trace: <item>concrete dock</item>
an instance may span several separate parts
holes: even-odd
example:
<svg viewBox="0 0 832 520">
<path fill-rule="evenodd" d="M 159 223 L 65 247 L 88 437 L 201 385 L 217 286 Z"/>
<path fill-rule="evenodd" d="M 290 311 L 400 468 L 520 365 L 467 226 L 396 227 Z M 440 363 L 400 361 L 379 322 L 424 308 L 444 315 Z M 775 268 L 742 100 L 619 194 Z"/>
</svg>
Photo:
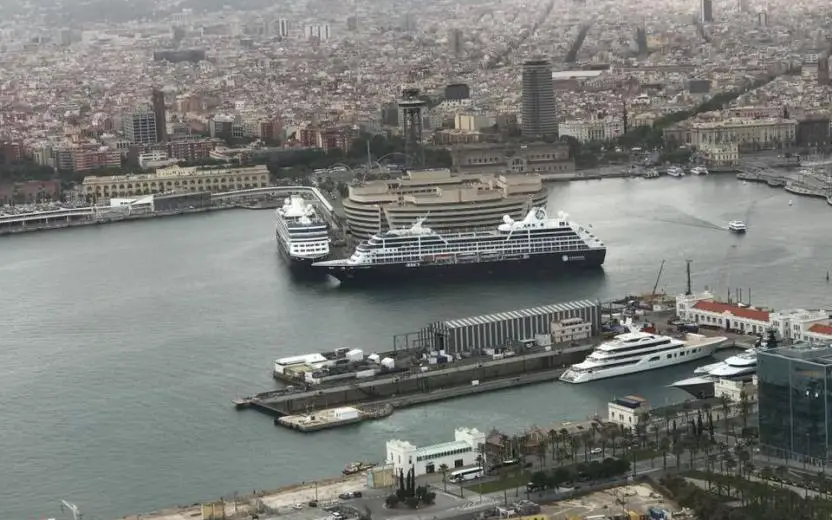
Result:
<svg viewBox="0 0 832 520">
<path fill-rule="evenodd" d="M 305 414 L 291 415 L 275 418 L 275 424 L 307 433 L 354 424 L 364 421 L 378 419 L 389 416 L 393 413 L 393 405 L 388 403 L 380 403 L 376 404 L 320 410 Z"/>
<path fill-rule="evenodd" d="M 542 349 L 496 360 L 477 359 L 453 364 L 445 368 L 438 367 L 426 372 L 418 370 L 388 374 L 376 377 L 302 391 L 284 392 L 269 392 L 235 402 L 238 407 L 249 407 L 278 418 L 289 415 L 308 414 L 313 411 L 341 406 L 358 406 L 391 404 L 394 408 L 414 405 L 557 379 L 564 368 L 573 363 L 581 361 L 595 347 L 594 342 L 582 345 L 559 349 L 546 350 Z"/>
</svg>

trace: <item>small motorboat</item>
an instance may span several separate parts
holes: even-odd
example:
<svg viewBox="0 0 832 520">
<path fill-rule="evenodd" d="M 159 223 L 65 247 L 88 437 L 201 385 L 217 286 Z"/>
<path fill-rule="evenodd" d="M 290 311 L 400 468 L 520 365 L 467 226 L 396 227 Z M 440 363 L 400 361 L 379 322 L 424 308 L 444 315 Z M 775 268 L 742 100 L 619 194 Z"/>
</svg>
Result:
<svg viewBox="0 0 832 520">
<path fill-rule="evenodd" d="M 696 166 L 690 169 L 690 174 L 693 175 L 708 175 L 709 171 L 703 166 Z"/>
<path fill-rule="evenodd" d="M 376 466 L 376 464 L 363 462 L 353 462 L 345 466 L 343 473 L 345 475 L 350 475 L 359 473 L 370 469 Z"/>
<path fill-rule="evenodd" d="M 733 232 L 739 234 L 746 233 L 747 229 L 746 225 L 743 221 L 737 220 L 728 222 L 728 229 Z"/>
</svg>

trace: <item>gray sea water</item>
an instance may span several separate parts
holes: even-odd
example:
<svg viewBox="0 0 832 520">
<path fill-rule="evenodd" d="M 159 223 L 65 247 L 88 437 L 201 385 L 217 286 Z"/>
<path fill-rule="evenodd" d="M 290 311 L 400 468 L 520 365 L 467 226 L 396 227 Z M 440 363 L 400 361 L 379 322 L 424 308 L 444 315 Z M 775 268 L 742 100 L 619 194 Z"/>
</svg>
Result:
<svg viewBox="0 0 832 520">
<path fill-rule="evenodd" d="M 605 403 L 615 394 L 638 393 L 657 403 L 685 398 L 683 393 L 663 386 L 690 373 L 688 366 L 576 386 L 552 383 L 399 411 L 386 420 L 306 436 L 278 428 L 264 415 L 233 410 L 231 398 L 273 388 L 270 367 L 275 357 L 347 346 L 373 351 L 391 348 L 394 334 L 415 331 L 432 321 L 583 298 L 602 298 L 651 290 L 662 259 L 667 260 L 659 286 L 671 294 L 683 290 L 685 259 L 692 259 L 695 289 L 709 287 L 724 295 L 726 287 L 752 288 L 752 303 L 781 307 L 832 307 L 832 292 L 824 277 L 832 265 L 829 225 L 832 208 L 822 200 L 798 198 L 778 190 L 722 177 L 673 179 L 585 181 L 551 186 L 550 210 L 565 209 L 577 221 L 591 226 L 610 248 L 603 274 L 509 283 L 498 280 L 454 286 L 429 285 L 345 290 L 332 281 L 293 282 L 275 248 L 271 211 L 235 211 L 0 238 L 0 519 L 36 519 L 59 516 L 60 499 L 72 500 L 90 518 L 105 519 L 336 474 L 351 460 L 382 460 L 385 440 L 396 437 L 423 444 L 447 440 L 456 426 L 517 430 L 605 412 Z M 739 238 L 723 229 L 729 219 L 746 219 L 750 230 Z"/>
</svg>

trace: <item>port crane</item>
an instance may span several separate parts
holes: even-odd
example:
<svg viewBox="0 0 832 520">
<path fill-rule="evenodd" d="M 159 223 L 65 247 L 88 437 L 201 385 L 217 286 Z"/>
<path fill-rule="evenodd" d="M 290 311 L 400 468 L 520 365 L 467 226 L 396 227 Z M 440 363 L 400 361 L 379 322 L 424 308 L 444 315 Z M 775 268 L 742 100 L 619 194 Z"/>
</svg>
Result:
<svg viewBox="0 0 832 520">
<path fill-rule="evenodd" d="M 79 509 L 76 505 L 65 500 L 61 500 L 61 511 L 64 512 L 68 511 L 72 514 L 73 520 L 82 520 L 83 517 Z"/>
</svg>

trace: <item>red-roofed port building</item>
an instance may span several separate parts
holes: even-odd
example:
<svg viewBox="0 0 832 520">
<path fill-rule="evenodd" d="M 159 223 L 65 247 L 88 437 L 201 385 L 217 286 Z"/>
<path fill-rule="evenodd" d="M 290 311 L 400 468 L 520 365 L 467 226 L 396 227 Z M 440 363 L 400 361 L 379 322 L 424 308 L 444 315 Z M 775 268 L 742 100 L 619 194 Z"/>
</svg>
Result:
<svg viewBox="0 0 832 520">
<path fill-rule="evenodd" d="M 770 312 L 750 307 L 716 301 L 710 293 L 706 292 L 698 295 L 684 295 L 677 297 L 677 315 L 682 319 L 706 326 L 721 328 L 727 330 L 750 334 L 763 334 L 770 327 Z"/>
<path fill-rule="evenodd" d="M 696 295 L 681 295 L 677 297 L 676 312 L 680 319 L 697 323 L 703 325 L 748 334 L 763 334 L 770 328 L 774 329 L 781 338 L 818 344 L 823 343 L 832 343 L 832 321 L 827 311 L 802 309 L 774 311 L 750 307 L 746 305 L 729 304 L 715 300 L 712 294 L 707 292 Z"/>
</svg>

